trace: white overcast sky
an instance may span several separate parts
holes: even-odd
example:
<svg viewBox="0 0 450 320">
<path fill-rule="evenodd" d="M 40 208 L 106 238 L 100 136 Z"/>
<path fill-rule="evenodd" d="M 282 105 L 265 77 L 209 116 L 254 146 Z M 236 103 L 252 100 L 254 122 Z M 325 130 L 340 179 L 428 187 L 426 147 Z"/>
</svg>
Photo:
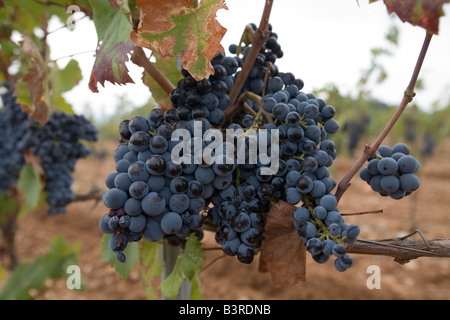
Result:
<svg viewBox="0 0 450 320">
<path fill-rule="evenodd" d="M 371 58 L 370 49 L 378 47 L 391 49 L 394 54 L 380 60 L 386 69 L 389 77 L 384 84 L 371 86 L 372 97 L 388 103 L 398 104 L 408 83 L 425 36 L 425 30 L 389 17 L 382 1 L 369 5 L 367 0 L 275 0 L 270 21 L 279 37 L 279 41 L 284 52 L 284 57 L 276 61 L 280 71 L 293 73 L 305 82 L 304 92 L 322 88 L 332 82 L 344 93 L 356 94 L 356 85 L 363 70 L 369 67 Z M 82 69 L 84 79 L 79 85 L 66 95 L 66 99 L 73 105 L 76 112 L 85 112 L 87 105 L 97 119 L 116 113 L 117 97 L 124 95 L 136 105 L 143 105 L 151 95 L 141 81 L 141 69 L 129 63 L 131 75 L 136 84 L 121 86 L 107 84 L 105 89 L 99 85 L 100 93 L 94 94 L 87 87 L 94 60 L 93 52 L 75 56 Z M 433 38 L 420 76 L 425 83 L 425 90 L 419 91 L 415 101 L 423 110 L 430 110 L 432 104 L 438 101 L 442 107 L 450 101 L 450 5 L 444 5 L 446 16 L 441 18 L 439 35 Z M 259 24 L 265 0 L 226 0 L 229 10 L 218 11 L 219 20 L 228 30 L 222 42 L 226 50 L 231 43 L 237 43 L 246 24 L 251 22 Z M 52 33 L 48 38 L 51 48 L 52 60 L 72 54 L 96 49 L 97 38 L 94 25 L 89 19 L 83 19 L 75 24 L 75 31 L 63 30 Z M 385 35 L 394 23 L 400 30 L 399 47 L 394 47 L 385 40 Z M 56 29 L 62 25 L 55 22 L 50 25 L 50 30 Z M 63 59 L 58 62 L 63 66 L 69 59 Z M 75 19 L 83 16 L 76 14 Z"/>
</svg>

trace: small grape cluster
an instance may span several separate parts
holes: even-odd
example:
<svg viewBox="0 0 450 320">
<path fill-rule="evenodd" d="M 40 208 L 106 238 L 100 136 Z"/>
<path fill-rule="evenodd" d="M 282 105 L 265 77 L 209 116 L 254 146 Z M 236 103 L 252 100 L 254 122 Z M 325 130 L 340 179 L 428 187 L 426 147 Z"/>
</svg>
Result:
<svg viewBox="0 0 450 320">
<path fill-rule="evenodd" d="M 281 149 L 280 154 L 281 162 L 280 170 L 271 181 L 275 191 L 275 198 L 286 202 L 292 205 L 297 205 L 302 202 L 302 206 L 297 208 L 294 212 L 294 224 L 308 251 L 316 262 L 325 263 L 332 255 L 336 256 L 335 267 L 338 271 L 344 271 L 353 265 L 353 260 L 346 252 L 346 245 L 355 242 L 361 230 L 355 225 L 346 225 L 337 208 L 337 198 L 330 193 L 336 187 L 336 181 L 331 178 L 328 169 L 332 165 L 337 153 L 334 142 L 328 138 L 339 130 L 339 124 L 334 118 L 336 111 L 334 107 L 328 105 L 321 99 L 316 98 L 313 94 L 305 94 L 297 89 L 294 84 L 284 81 L 284 85 L 279 91 L 267 94 L 263 102 L 263 109 L 276 120 L 264 127 L 276 129 L 280 132 Z"/>
<path fill-rule="evenodd" d="M 27 114 L 22 112 L 20 105 L 16 104 L 16 99 L 13 94 L 14 90 L 9 90 L 4 86 L 6 92 L 1 95 L 3 107 L 0 111 L 0 194 L 4 193 L 8 190 L 13 187 L 19 176 L 20 171 L 25 163 L 24 153 L 28 149 L 32 132 L 31 128 L 34 123 L 28 119 Z"/>
<path fill-rule="evenodd" d="M 311 254 L 314 260 L 319 263 L 324 263 L 328 261 L 333 254 L 336 258 L 334 264 L 336 269 L 341 272 L 346 270 L 353 265 L 353 260 L 346 252 L 345 244 L 350 244 L 355 243 L 360 232 L 359 227 L 353 224 L 347 226 L 337 207 L 337 201 L 335 195 L 328 194 L 317 200 L 317 205 L 312 206 L 306 197 L 305 206 L 297 207 L 294 212 L 294 224 L 296 227 L 299 235 L 305 244 L 307 249 Z"/>
<path fill-rule="evenodd" d="M 45 125 L 41 126 L 35 123 L 31 140 L 31 149 L 32 153 L 41 159 L 41 165 L 45 173 L 45 186 L 44 190 L 47 192 L 46 201 L 50 206 L 49 215 L 53 215 L 66 212 L 66 206 L 74 200 L 74 196 L 71 188 L 73 181 L 73 174 L 77 160 L 89 156 L 90 150 L 79 140 L 92 141 L 97 141 L 98 137 L 97 129 L 83 116 L 75 115 L 71 115 L 64 113 L 52 113 L 49 120 Z"/>
<path fill-rule="evenodd" d="M 361 179 L 367 182 L 373 190 L 383 196 L 388 196 L 397 200 L 409 195 L 420 187 L 420 181 L 415 173 L 419 170 L 420 165 L 418 160 L 410 154 L 410 151 L 407 145 L 403 143 L 399 143 L 391 147 L 384 145 L 380 146 L 374 156 L 369 159 L 367 166 L 360 171 L 360 175 Z"/>
</svg>

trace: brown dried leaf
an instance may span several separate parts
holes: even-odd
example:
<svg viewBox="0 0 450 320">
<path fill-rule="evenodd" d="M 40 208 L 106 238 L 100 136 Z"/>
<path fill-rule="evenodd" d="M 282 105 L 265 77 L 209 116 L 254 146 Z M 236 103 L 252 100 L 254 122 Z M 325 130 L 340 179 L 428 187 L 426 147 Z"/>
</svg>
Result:
<svg viewBox="0 0 450 320">
<path fill-rule="evenodd" d="M 30 60 L 32 65 L 28 70 L 28 72 L 16 87 L 18 90 L 18 101 L 21 105 L 23 111 L 28 113 L 30 118 L 35 120 L 42 125 L 48 121 L 49 113 L 49 107 L 45 97 L 45 83 L 47 76 L 47 70 L 39 50 L 31 38 L 31 37 L 25 34 L 23 37 L 23 41 L 20 42 L 21 48 L 23 52 Z"/>
<path fill-rule="evenodd" d="M 296 208 L 280 200 L 276 205 L 274 205 L 266 217 L 265 240 L 262 244 L 260 262 L 260 272 L 270 272 L 273 285 L 277 288 L 286 283 L 293 284 L 306 280 L 305 276 L 306 270 L 306 249 L 303 243 L 299 237 L 293 221 L 293 211 Z"/>
</svg>

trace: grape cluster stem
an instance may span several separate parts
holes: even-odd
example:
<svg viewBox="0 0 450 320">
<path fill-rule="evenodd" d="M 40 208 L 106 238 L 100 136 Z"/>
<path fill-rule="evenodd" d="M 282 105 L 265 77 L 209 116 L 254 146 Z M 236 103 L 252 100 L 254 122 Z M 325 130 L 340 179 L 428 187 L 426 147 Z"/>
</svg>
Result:
<svg viewBox="0 0 450 320">
<path fill-rule="evenodd" d="M 224 111 L 225 117 L 225 122 L 231 119 L 236 113 L 240 109 L 238 103 L 236 103 L 239 95 L 250 72 L 256 58 L 262 47 L 265 43 L 268 37 L 269 33 L 269 19 L 271 12 L 273 4 L 273 0 L 266 0 L 265 6 L 261 20 L 260 24 L 257 31 L 253 34 L 252 41 L 252 46 L 249 52 L 244 65 L 234 85 L 229 94 L 230 102 L 231 106 Z"/>
</svg>

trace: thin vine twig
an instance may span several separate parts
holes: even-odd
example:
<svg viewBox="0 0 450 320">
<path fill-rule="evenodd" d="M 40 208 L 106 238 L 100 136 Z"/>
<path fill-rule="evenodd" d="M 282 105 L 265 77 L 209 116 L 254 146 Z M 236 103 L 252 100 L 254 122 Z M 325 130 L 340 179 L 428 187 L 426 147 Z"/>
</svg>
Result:
<svg viewBox="0 0 450 320">
<path fill-rule="evenodd" d="M 341 213 L 341 216 L 354 216 L 358 215 L 373 214 L 379 214 L 383 213 L 383 210 L 381 209 L 379 210 L 371 210 L 359 212 L 349 213 Z"/>
<path fill-rule="evenodd" d="M 72 58 L 79 55 L 90 53 L 94 53 L 97 51 L 95 50 L 86 50 L 88 51 L 84 51 L 68 55 L 57 58 L 49 61 L 53 63 L 63 59 L 70 58 Z"/>
<path fill-rule="evenodd" d="M 354 176 L 362 167 L 369 158 L 375 154 L 379 147 L 391 130 L 405 109 L 408 104 L 412 101 L 415 94 L 414 91 L 415 86 L 432 37 L 431 33 L 427 32 L 421 51 L 419 56 L 411 79 L 404 93 L 404 96 L 398 108 L 384 129 L 373 143 L 371 146 L 366 146 L 364 152 L 338 184 L 338 188 L 335 194 L 338 202 L 347 189 L 350 187 L 350 181 Z"/>
<path fill-rule="evenodd" d="M 235 102 L 237 101 L 241 91 L 256 59 L 269 34 L 269 20 L 273 4 L 273 0 L 266 0 L 265 6 L 259 27 L 252 37 L 252 46 L 247 56 L 243 67 L 238 77 L 229 94 L 230 102 L 230 107 L 224 111 L 225 117 L 225 122 L 233 117 L 239 109 L 239 104 Z"/>
</svg>

